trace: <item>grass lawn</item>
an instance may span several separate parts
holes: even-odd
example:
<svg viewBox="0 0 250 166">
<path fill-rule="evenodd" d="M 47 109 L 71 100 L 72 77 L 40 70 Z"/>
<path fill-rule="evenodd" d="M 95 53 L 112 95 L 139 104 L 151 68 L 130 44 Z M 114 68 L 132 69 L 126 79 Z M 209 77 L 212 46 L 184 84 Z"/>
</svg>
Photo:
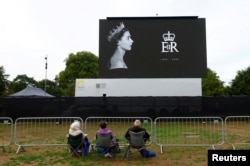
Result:
<svg viewBox="0 0 250 166">
<path fill-rule="evenodd" d="M 132 156 L 128 159 L 122 159 L 122 155 L 124 148 L 122 148 L 122 152 L 114 155 L 114 158 L 105 158 L 101 155 L 96 153 L 96 151 L 91 151 L 88 155 L 81 158 L 72 156 L 69 155 L 67 146 L 32 146 L 24 147 L 24 151 L 17 154 L 16 152 L 18 147 L 14 144 L 5 147 L 5 151 L 0 151 L 0 165 L 3 166 L 46 166 L 59 166 L 63 165 L 68 166 L 75 165 L 73 166 L 82 165 L 98 165 L 111 166 L 109 165 L 128 166 L 134 165 L 143 166 L 149 165 L 166 166 L 203 166 L 207 165 L 207 156 L 208 150 L 213 148 L 208 146 L 168 146 L 163 148 L 163 153 L 160 152 L 160 147 L 153 142 L 147 148 L 156 152 L 156 157 L 150 158 L 142 158 L 137 151 L 132 151 Z M 44 142 L 51 142 L 60 143 L 65 142 L 65 135 L 68 130 L 69 125 L 55 125 L 53 129 L 51 124 L 48 126 L 37 126 L 36 130 L 30 130 L 19 128 L 17 141 L 18 139 L 18 143 L 30 144 Z M 229 141 L 234 142 L 235 138 L 238 140 L 244 139 L 245 141 L 248 134 L 246 131 L 250 128 L 248 123 L 244 129 L 239 130 L 236 126 L 228 127 L 233 135 L 230 135 Z M 126 124 L 124 129 L 121 129 L 120 123 L 110 123 L 109 127 L 118 135 L 121 137 L 119 141 L 124 141 L 122 137 L 127 126 Z M 93 125 L 89 124 L 88 129 L 88 135 L 91 141 L 93 140 L 95 132 L 98 128 L 98 123 L 94 123 Z M 201 138 L 211 135 L 217 139 L 217 135 L 213 134 L 213 132 L 209 130 L 204 131 L 199 129 L 198 130 L 202 137 Z M 225 143 L 223 145 L 217 146 L 214 149 L 232 149 L 231 145 Z M 177 132 L 171 132 L 168 136 L 169 140 L 166 141 L 176 140 L 176 136 Z M 250 149 L 245 145 L 243 146 L 236 149 Z M 144 124 L 144 127 L 149 131 L 151 130 L 150 126 L 145 126 L 148 124 Z M 180 126 L 174 125 L 177 130 L 170 129 L 173 131 L 178 131 Z M 48 135 L 46 140 L 40 140 L 44 135 Z M 164 131 L 158 130 L 158 132 L 164 132 Z M 129 127 L 132 123 L 128 123 Z M 49 138 L 54 139 L 54 140 L 47 139 Z M 52 133 L 53 136 L 49 137 Z M 56 133 L 57 137 L 54 136 Z M 160 139 L 164 138 L 159 137 Z"/>
<path fill-rule="evenodd" d="M 52 165 L 56 166 L 63 165 L 67 166 L 74 165 L 74 166 L 81 165 L 117 165 L 121 166 L 130 165 L 159 165 L 188 166 L 195 166 L 193 165 L 202 166 L 207 165 L 207 151 L 211 147 L 165 147 L 163 152 L 161 155 L 159 146 L 152 144 L 148 147 L 149 150 L 153 150 L 157 153 L 156 157 L 150 158 L 142 158 L 138 152 L 132 149 L 132 154 L 129 159 L 125 158 L 125 159 L 122 158 L 123 148 L 121 153 L 116 153 L 113 158 L 104 158 L 103 156 L 95 152 L 97 151 L 92 151 L 86 156 L 82 157 L 77 157 L 69 155 L 67 146 L 55 146 L 29 147 L 25 147 L 23 151 L 18 154 L 15 153 L 17 148 L 14 144 L 5 148 L 6 152 L 0 152 L 1 157 L 0 164 L 2 166 L 35 165 L 33 166 Z"/>
</svg>

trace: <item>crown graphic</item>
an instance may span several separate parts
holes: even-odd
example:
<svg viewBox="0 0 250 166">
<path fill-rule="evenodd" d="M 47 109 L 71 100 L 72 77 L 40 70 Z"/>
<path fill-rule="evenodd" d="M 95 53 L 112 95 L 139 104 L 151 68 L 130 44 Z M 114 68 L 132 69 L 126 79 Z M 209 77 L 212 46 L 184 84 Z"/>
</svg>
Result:
<svg viewBox="0 0 250 166">
<path fill-rule="evenodd" d="M 124 28 L 125 28 L 125 26 L 122 21 L 118 26 L 115 27 L 117 28 L 112 29 L 109 33 L 108 38 L 107 36 L 108 41 L 112 41 L 113 37 L 117 34 Z"/>
<path fill-rule="evenodd" d="M 174 33 L 170 33 L 170 31 L 167 32 L 169 33 L 164 33 L 162 36 L 165 42 L 166 41 L 174 41 L 175 37 L 175 34 Z"/>
</svg>

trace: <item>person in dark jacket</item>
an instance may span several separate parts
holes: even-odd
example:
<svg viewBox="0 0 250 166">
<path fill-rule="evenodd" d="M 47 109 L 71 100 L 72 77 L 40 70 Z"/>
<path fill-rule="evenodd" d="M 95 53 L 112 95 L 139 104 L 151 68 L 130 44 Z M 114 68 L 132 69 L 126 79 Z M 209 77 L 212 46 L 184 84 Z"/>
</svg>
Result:
<svg viewBox="0 0 250 166">
<path fill-rule="evenodd" d="M 136 133 L 143 131 L 145 132 L 144 136 L 144 140 L 145 142 L 149 140 L 150 139 L 150 135 L 148 133 L 145 128 L 143 128 L 140 126 L 141 124 L 140 120 L 135 120 L 134 122 L 134 126 L 128 129 L 125 135 L 125 137 L 128 141 L 130 138 L 129 131 L 132 131 Z M 139 151 L 143 157 L 155 157 L 156 155 L 157 154 L 153 151 L 150 151 L 144 148 L 140 149 L 139 150 Z"/>
<path fill-rule="evenodd" d="M 150 135 L 148 133 L 145 128 L 143 128 L 140 126 L 141 124 L 140 120 L 135 120 L 134 122 L 134 126 L 128 129 L 125 135 L 125 137 L 128 141 L 130 137 L 129 132 L 130 131 L 132 131 L 136 133 L 143 131 L 145 131 L 144 140 L 145 142 L 149 140 L 150 139 Z"/>
<path fill-rule="evenodd" d="M 68 135 L 68 142 L 74 150 L 77 150 L 78 148 L 78 153 L 81 155 L 87 155 L 88 153 L 90 144 L 88 140 L 87 134 L 84 133 L 81 129 L 81 125 L 80 121 L 75 120 L 70 126 L 69 132 Z M 79 148 L 80 143 L 81 145 Z"/>
</svg>

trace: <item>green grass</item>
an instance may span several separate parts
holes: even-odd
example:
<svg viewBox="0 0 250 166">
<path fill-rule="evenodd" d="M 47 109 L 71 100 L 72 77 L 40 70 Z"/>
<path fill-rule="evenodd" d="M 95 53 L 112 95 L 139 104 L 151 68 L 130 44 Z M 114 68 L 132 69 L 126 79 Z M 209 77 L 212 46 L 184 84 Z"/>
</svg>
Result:
<svg viewBox="0 0 250 166">
<path fill-rule="evenodd" d="M 156 157 L 148 159 L 143 159 L 137 151 L 132 151 L 132 157 L 129 159 L 122 159 L 123 147 L 121 153 L 116 153 L 112 159 L 104 158 L 102 154 L 99 154 L 95 151 L 91 151 L 88 156 L 80 157 L 76 157 L 69 155 L 67 146 L 33 147 L 25 147 L 25 151 L 19 154 L 15 154 L 15 146 L 13 145 L 6 147 L 6 152 L 0 152 L 0 155 L 9 156 L 5 161 L 0 162 L 0 166 L 20 166 L 27 165 L 42 166 L 49 165 L 53 166 L 63 165 L 68 166 L 75 165 L 73 166 L 87 165 L 91 166 L 96 165 L 112 166 L 111 165 L 125 166 L 139 165 L 137 166 L 156 165 L 171 165 L 176 166 L 183 165 L 183 162 L 185 162 L 185 166 L 188 165 L 196 166 L 206 165 L 207 161 L 207 150 L 213 148 L 209 147 L 164 147 L 163 153 L 161 155 L 159 147 L 155 144 L 152 144 L 146 148 L 153 150 L 157 153 Z M 216 147 L 216 149 L 223 148 L 232 149 L 229 145 L 228 147 Z M 247 147 L 242 147 L 243 150 Z"/>
<path fill-rule="evenodd" d="M 122 159 L 122 152 L 115 155 L 115 158 L 111 159 L 104 158 L 93 150 L 89 155 L 82 158 L 73 157 L 68 155 L 68 147 L 62 146 L 24 147 L 25 151 L 18 154 L 16 152 L 17 147 L 15 144 L 5 147 L 6 151 L 4 152 L 0 152 L 1 158 L 5 158 L 0 160 L 0 165 L 7 166 L 20 166 L 27 165 L 44 166 L 50 165 L 54 166 L 63 165 L 68 166 L 72 165 L 76 166 L 85 165 L 100 165 L 109 166 L 114 165 L 123 166 L 142 165 L 140 166 L 153 165 L 169 165 L 176 166 L 185 164 L 185 166 L 200 166 L 207 165 L 207 150 L 213 148 L 208 146 L 204 147 L 200 146 L 196 147 L 175 146 L 171 147 L 167 146 L 163 147 L 163 154 L 160 153 L 160 147 L 154 143 L 148 145 L 148 149 L 155 151 L 157 155 L 155 158 L 148 159 L 144 159 L 138 154 L 134 153 L 134 157 L 130 159 Z M 199 125 L 197 129 L 192 126 L 187 126 L 184 124 L 170 124 L 168 127 L 159 125 L 156 130 L 158 141 L 174 143 L 175 140 L 180 140 L 177 143 L 183 144 L 182 140 L 185 140 L 187 144 L 192 143 L 197 143 L 198 140 L 209 143 L 210 136 L 213 142 L 218 142 L 222 139 L 220 129 L 218 131 Z M 20 144 L 24 143 L 29 144 L 40 142 L 66 143 L 66 139 L 65 135 L 68 130 L 68 124 L 61 132 L 59 127 L 64 127 L 59 125 L 51 133 L 56 134 L 43 139 L 43 133 L 30 130 L 23 133 L 19 134 L 20 138 L 18 138 Z M 120 142 L 125 142 L 124 133 L 128 126 L 124 126 L 118 123 L 111 123 L 109 127 L 113 130 Z M 243 139 L 248 142 L 250 141 L 246 136 L 241 135 L 232 131 L 228 137 L 228 141 L 241 140 Z M 88 132 L 91 143 L 95 143 L 94 134 L 98 127 L 94 124 L 88 126 Z M 216 149 L 232 149 L 232 145 L 225 145 L 216 147 Z M 194 134 L 195 137 L 188 138 L 182 133 L 189 133 Z M 40 127 L 46 134 L 46 126 L 44 125 Z M 249 149 L 249 147 L 244 146 L 236 149 Z M 149 131 L 151 130 L 150 125 L 144 127 Z M 248 126 L 246 126 L 246 130 L 249 130 Z"/>
</svg>

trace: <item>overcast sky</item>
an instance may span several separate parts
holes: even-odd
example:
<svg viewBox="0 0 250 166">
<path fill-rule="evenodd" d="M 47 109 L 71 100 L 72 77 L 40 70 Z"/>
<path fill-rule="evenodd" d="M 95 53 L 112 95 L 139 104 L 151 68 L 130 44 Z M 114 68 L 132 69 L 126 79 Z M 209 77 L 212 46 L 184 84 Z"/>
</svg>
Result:
<svg viewBox="0 0 250 166">
<path fill-rule="evenodd" d="M 235 76 L 237 71 L 245 69 L 250 66 L 250 44 L 249 40 L 250 36 L 250 0 L 128 0 L 124 1 L 120 0 L 0 0 L 0 66 L 4 67 L 5 73 L 10 75 L 9 81 L 21 74 L 25 74 L 29 77 L 33 77 L 35 80 L 39 81 L 45 78 L 45 56 L 48 55 L 48 60 L 47 79 L 54 80 L 55 76 L 61 71 L 65 69 L 65 60 L 70 53 L 75 53 L 81 51 L 89 51 L 98 56 L 99 52 L 98 48 L 99 40 L 99 19 L 104 19 L 107 17 L 132 17 L 173 16 L 196 16 L 206 19 L 207 53 L 207 64 L 209 68 L 216 72 L 220 79 L 228 84 Z"/>
</svg>

